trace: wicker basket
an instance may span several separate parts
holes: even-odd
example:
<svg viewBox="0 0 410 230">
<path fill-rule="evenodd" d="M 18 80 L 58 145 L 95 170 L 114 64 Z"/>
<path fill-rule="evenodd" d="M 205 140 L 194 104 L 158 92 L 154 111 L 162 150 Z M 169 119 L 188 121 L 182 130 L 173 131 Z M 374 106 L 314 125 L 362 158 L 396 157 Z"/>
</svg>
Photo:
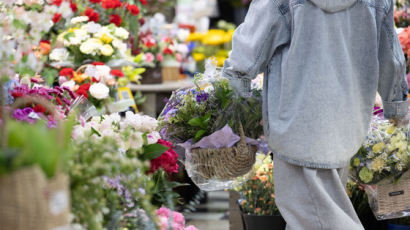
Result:
<svg viewBox="0 0 410 230">
<path fill-rule="evenodd" d="M 192 149 L 191 153 L 192 155 L 191 164 L 194 171 L 204 179 L 215 179 L 224 180 L 242 176 L 249 172 L 252 168 L 255 162 L 255 158 L 257 150 L 257 146 L 247 145 L 242 125 L 240 125 L 240 130 L 239 130 L 241 139 L 236 146 L 230 148 L 212 149 Z"/>
<path fill-rule="evenodd" d="M 0 230 L 7 230 L 11 229 L 16 230 L 45 230 L 69 226 L 69 220 L 70 209 L 69 200 L 69 183 L 67 175 L 58 175 L 53 180 L 48 181 L 39 167 L 31 167 L 19 170 L 7 176 L 0 177 Z"/>
<path fill-rule="evenodd" d="M 162 67 L 162 80 L 163 82 L 168 81 L 176 81 L 180 80 L 180 72 L 178 67 L 169 67 L 165 66 L 167 67 Z"/>
<path fill-rule="evenodd" d="M 380 217 L 384 216 L 388 216 L 392 214 L 410 210 L 410 179 L 402 179 L 396 184 L 394 183 L 378 185 L 376 187 L 376 196 L 373 201 L 374 207 L 372 207 L 376 215 Z"/>
</svg>

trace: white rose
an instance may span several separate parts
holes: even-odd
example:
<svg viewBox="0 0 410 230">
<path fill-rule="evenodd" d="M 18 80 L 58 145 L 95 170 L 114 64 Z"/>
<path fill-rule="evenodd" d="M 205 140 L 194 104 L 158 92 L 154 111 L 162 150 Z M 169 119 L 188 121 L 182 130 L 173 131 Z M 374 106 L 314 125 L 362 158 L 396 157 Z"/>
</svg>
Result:
<svg viewBox="0 0 410 230">
<path fill-rule="evenodd" d="M 83 43 L 82 43 L 80 47 L 80 51 L 85 54 L 91 54 L 95 52 L 100 49 L 103 44 L 99 39 L 91 38 L 89 39 Z"/>
<path fill-rule="evenodd" d="M 51 60 L 61 62 L 61 61 L 65 61 L 67 60 L 69 56 L 69 52 L 64 48 L 57 48 L 51 51 L 50 56 L 49 56 Z"/>
<path fill-rule="evenodd" d="M 70 23 L 73 24 L 75 24 L 87 21 L 89 20 L 88 16 L 80 16 L 72 18 Z"/>
<path fill-rule="evenodd" d="M 105 56 L 111 56 L 114 52 L 114 50 L 111 45 L 106 44 L 106 45 L 101 46 L 100 49 L 101 54 Z"/>
<path fill-rule="evenodd" d="M 89 90 L 90 93 L 94 98 L 99 99 L 104 99 L 108 97 L 109 95 L 109 88 L 105 85 L 101 83 L 97 83 L 92 85 L 91 86 Z"/>
<path fill-rule="evenodd" d="M 71 9 L 70 4 L 68 1 L 63 1 L 65 2 L 62 2 L 59 8 L 58 12 L 61 13 L 63 18 L 67 18 L 71 17 L 73 13 Z"/>
<path fill-rule="evenodd" d="M 72 91 L 74 91 L 75 86 L 75 82 L 72 80 L 68 81 L 67 81 L 62 84 L 61 87 L 67 87 Z"/>
<path fill-rule="evenodd" d="M 103 79 L 108 76 L 110 75 L 111 68 L 109 66 L 103 65 L 98 65 L 100 66 L 96 66 L 96 71 L 94 77 L 96 77 L 98 79 Z"/>
<path fill-rule="evenodd" d="M 129 35 L 129 32 L 123 28 L 121 27 L 119 27 L 115 29 L 115 31 L 114 35 L 119 38 L 123 39 L 127 39 Z"/>
<path fill-rule="evenodd" d="M 127 49 L 127 45 L 123 42 L 117 39 L 114 39 L 112 43 L 113 47 L 117 48 L 121 53 L 125 53 Z"/>
</svg>

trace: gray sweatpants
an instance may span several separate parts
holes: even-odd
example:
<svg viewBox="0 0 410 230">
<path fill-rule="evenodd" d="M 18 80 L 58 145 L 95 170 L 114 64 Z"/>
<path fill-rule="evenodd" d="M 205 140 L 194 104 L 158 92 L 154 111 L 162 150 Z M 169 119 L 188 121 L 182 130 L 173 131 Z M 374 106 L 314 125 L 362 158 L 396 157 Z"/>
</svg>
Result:
<svg viewBox="0 0 410 230">
<path fill-rule="evenodd" d="M 302 167 L 290 164 L 275 157 L 274 162 L 274 178 L 276 202 L 279 209 L 287 224 L 286 230 L 360 230 L 364 229 L 359 220 L 345 190 L 347 178 L 348 168 L 342 169 L 319 169 Z"/>
</svg>

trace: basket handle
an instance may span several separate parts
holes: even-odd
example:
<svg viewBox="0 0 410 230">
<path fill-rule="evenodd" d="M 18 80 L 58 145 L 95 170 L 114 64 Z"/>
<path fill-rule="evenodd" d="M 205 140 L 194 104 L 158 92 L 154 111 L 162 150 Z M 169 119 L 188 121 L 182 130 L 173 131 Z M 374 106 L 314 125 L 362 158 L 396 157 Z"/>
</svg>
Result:
<svg viewBox="0 0 410 230">
<path fill-rule="evenodd" d="M 239 145 L 243 145 L 241 146 L 246 147 L 247 143 L 246 142 L 246 138 L 243 127 L 242 122 L 239 122 L 239 130 L 240 140 L 238 144 Z"/>
</svg>

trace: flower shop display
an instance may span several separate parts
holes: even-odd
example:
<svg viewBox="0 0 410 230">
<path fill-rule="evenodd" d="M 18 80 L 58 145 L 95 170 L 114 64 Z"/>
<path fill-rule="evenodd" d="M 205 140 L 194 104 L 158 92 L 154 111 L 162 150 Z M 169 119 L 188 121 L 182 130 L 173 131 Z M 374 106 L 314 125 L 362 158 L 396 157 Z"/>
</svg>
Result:
<svg viewBox="0 0 410 230">
<path fill-rule="evenodd" d="M 220 71 L 211 65 L 206 74 L 196 76 L 196 87 L 189 89 L 180 89 L 173 93 L 159 119 L 162 137 L 180 144 L 186 149 L 185 164 L 188 174 L 201 189 L 208 190 L 228 188 L 233 184 L 233 178 L 244 175 L 252 168 L 258 143 L 255 139 L 259 138 L 263 131 L 261 124 L 261 99 L 260 90 L 256 89 L 246 98 L 237 97 L 230 87 L 228 80 L 220 77 Z"/>
<path fill-rule="evenodd" d="M 409 158 L 408 137 L 409 127 L 397 127 L 380 117 L 383 116 L 379 114 L 373 116 L 368 136 L 360 151 L 351 159 L 352 177 L 365 187 L 368 194 L 370 205 L 378 219 L 389 219 L 405 215 L 410 199 L 407 194 L 403 192 L 410 182 L 406 172 L 409 166 Z"/>
<path fill-rule="evenodd" d="M 2 140 L 6 142 L 2 147 L 0 153 L 0 204 L 2 208 L 0 212 L 0 222 L 9 229 L 51 229 L 68 227 L 70 214 L 68 177 L 64 174 L 67 168 L 65 162 L 71 155 L 70 135 L 74 121 L 72 117 L 63 121 L 59 118 L 58 109 L 45 97 L 33 94 L 22 96 L 16 99 L 10 108 L 2 107 L 2 110 L 6 110 L 6 116 L 2 116 L 0 128 L 2 132 Z M 14 115 L 21 108 L 30 108 L 33 104 L 46 110 L 52 118 L 39 119 L 35 118 L 37 122 L 27 122 Z M 56 121 L 52 128 L 48 127 L 48 119 Z M 37 112 L 31 111 L 33 116 Z"/>
<path fill-rule="evenodd" d="M 53 66 L 57 67 L 72 66 L 76 67 L 95 61 L 106 63 L 114 59 L 122 59 L 125 55 L 127 48 L 126 40 L 129 38 L 129 32 L 125 29 L 112 24 L 104 26 L 91 20 L 88 16 L 80 16 L 71 19 L 71 28 L 58 35 L 57 44 L 61 44 L 63 47 L 57 47 L 52 50 L 49 56 Z"/>
<path fill-rule="evenodd" d="M 410 24 L 410 19 L 408 15 L 409 11 L 408 12 L 409 2 L 406 0 L 398 0 L 397 2 L 396 0 L 396 5 L 394 13 L 394 19 L 396 27 L 408 27 Z"/>
<path fill-rule="evenodd" d="M 242 198 L 238 201 L 240 208 L 245 230 L 252 230 L 263 229 L 269 226 L 274 229 L 285 229 L 286 224 L 279 211 L 275 203 L 275 199 L 273 181 L 273 161 L 271 155 L 266 155 L 262 153 L 258 153 L 256 157 L 256 161 L 251 174 L 249 175 L 250 179 L 234 189 L 239 192 Z"/>
<path fill-rule="evenodd" d="M 160 221 L 160 226 L 159 230 L 177 229 L 184 230 L 198 230 L 197 228 L 191 225 L 187 227 L 185 227 L 185 220 L 184 216 L 180 213 L 171 210 L 165 207 L 162 207 L 155 211 L 158 216 Z"/>
</svg>

